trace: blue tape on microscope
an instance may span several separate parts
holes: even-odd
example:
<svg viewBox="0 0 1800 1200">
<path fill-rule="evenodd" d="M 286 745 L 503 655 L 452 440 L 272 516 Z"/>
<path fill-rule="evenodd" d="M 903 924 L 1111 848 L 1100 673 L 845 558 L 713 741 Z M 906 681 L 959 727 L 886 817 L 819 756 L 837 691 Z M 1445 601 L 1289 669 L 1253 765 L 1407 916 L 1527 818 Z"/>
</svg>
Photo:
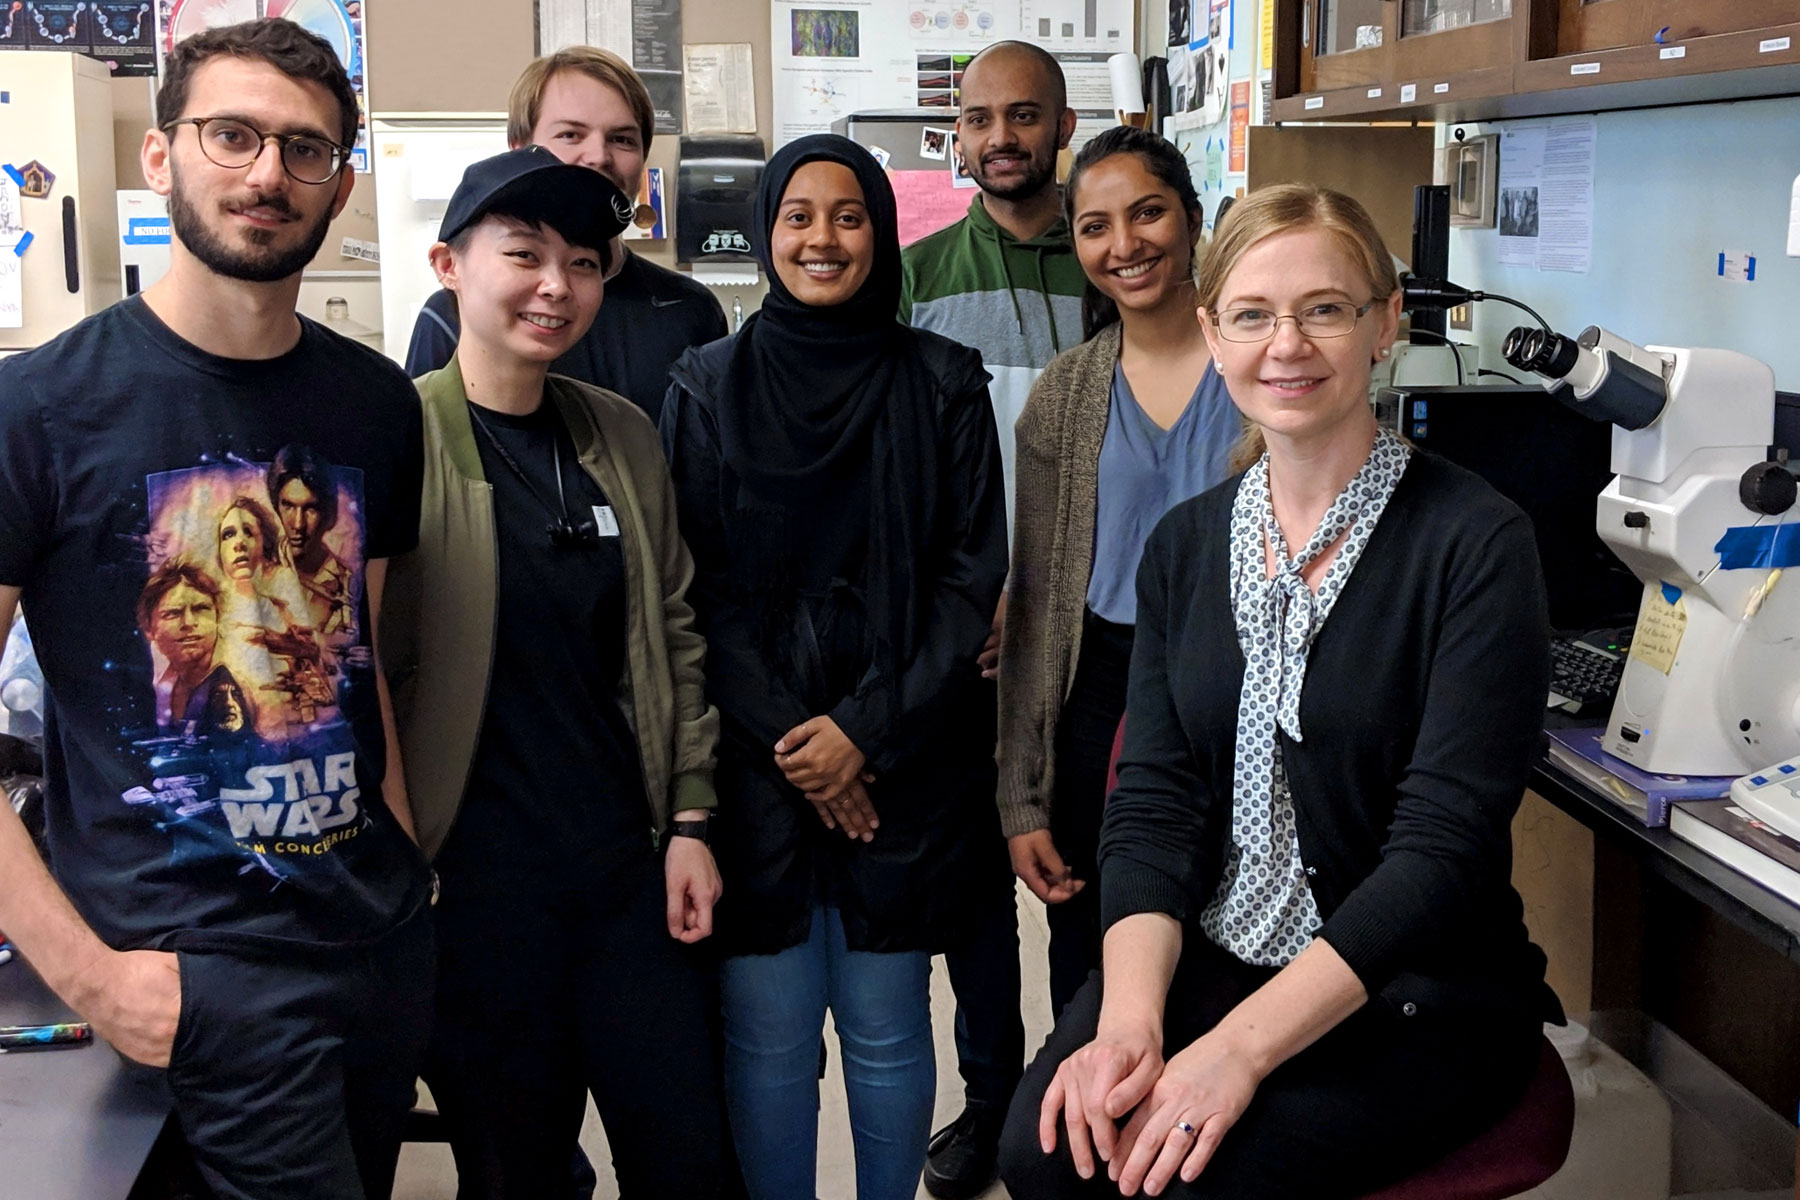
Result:
<svg viewBox="0 0 1800 1200">
<path fill-rule="evenodd" d="M 1787 568 L 1800 565 L 1800 523 L 1729 528 L 1714 548 L 1719 557 L 1724 569 Z"/>
</svg>

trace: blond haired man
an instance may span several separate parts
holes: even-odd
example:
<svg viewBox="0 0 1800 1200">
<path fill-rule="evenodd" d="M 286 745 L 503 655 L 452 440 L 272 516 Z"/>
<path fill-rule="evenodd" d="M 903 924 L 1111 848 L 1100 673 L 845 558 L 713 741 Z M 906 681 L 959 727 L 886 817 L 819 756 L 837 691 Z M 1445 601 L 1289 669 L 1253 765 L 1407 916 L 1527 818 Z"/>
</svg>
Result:
<svg viewBox="0 0 1800 1200">
<path fill-rule="evenodd" d="M 600 48 L 576 45 L 533 61 L 514 84 L 509 103 L 508 142 L 512 148 L 539 143 L 564 161 L 597 170 L 628 196 L 637 196 L 654 130 L 654 111 L 643 81 L 620 57 Z M 612 259 L 616 266 L 606 281 L 602 311 L 589 332 L 575 347 L 552 364 L 551 371 L 616 392 L 643 408 L 654 422 L 659 415 L 670 365 L 687 349 L 726 336 L 727 326 L 719 303 L 703 285 L 628 251 L 627 243 L 615 242 Z M 406 373 L 415 378 L 449 363 L 461 328 L 452 294 L 442 289 L 427 301 L 416 323 L 406 359 Z"/>
</svg>

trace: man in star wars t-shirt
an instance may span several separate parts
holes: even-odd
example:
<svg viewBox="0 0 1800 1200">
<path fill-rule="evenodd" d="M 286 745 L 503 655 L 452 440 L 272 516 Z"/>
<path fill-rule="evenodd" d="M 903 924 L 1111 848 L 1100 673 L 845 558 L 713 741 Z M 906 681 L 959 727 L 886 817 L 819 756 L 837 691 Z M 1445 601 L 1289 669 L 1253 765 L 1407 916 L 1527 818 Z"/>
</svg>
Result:
<svg viewBox="0 0 1800 1200">
<path fill-rule="evenodd" d="M 203 32 L 179 44 L 168 58 L 141 162 L 151 187 L 168 196 L 173 238 L 169 273 L 151 289 L 97 314 L 41 348 L 0 362 L 0 618 L 22 603 L 53 700 L 45 737 L 51 878 L 7 805 L 0 808 L 0 923 L 48 983 L 127 1058 L 166 1072 L 181 1128 L 213 1193 L 238 1200 L 344 1200 L 387 1195 L 429 1021 L 433 953 L 426 906 L 429 875 L 414 844 L 375 640 L 386 560 L 417 545 L 422 436 L 416 392 L 389 361 L 295 314 L 299 277 L 352 188 L 346 163 L 358 120 L 355 97 L 330 45 L 285 20 L 265 20 Z"/>
</svg>

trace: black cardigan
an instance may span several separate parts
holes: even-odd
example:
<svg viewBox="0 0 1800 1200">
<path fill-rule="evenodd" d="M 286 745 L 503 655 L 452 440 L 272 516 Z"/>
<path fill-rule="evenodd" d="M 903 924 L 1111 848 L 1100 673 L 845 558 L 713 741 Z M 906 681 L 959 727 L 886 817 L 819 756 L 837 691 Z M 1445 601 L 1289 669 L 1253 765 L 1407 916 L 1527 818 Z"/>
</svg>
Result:
<svg viewBox="0 0 1800 1200">
<path fill-rule="evenodd" d="M 913 580 L 926 620 L 921 641 L 897 684 L 899 712 L 886 715 L 886 706 L 805 696 L 804 672 L 793 662 L 772 661 L 757 617 L 760 539 L 747 525 L 762 518 L 741 502 L 739 483 L 720 453 L 716 409 L 732 402 L 722 377 L 733 344 L 727 339 L 689 352 L 675 365 L 660 424 L 676 492 L 681 527 L 696 566 L 688 597 L 707 642 L 707 692 L 721 713 L 714 846 L 726 887 L 718 912 L 719 941 L 729 953 L 774 953 L 807 939 L 813 905 L 823 898 L 839 908 L 850 950 L 946 949 L 966 933 L 968 909 L 980 894 L 1007 895 L 1013 883 L 1000 844 L 996 790 L 994 687 L 981 678 L 977 661 L 1003 586 L 1007 566 L 1004 495 L 996 429 L 980 359 L 973 351 L 926 331 L 904 331 L 932 387 L 927 394 L 889 396 L 888 405 L 923 405 L 934 433 L 935 483 L 919 499 L 921 557 Z M 867 845 L 825 829 L 811 806 L 774 765 L 773 742 L 820 711 L 821 702 L 868 758 L 869 792 L 882 824 Z M 793 531 L 810 557 L 839 555 L 844 523 L 822 518 L 814 528 Z M 868 495 L 867 504 L 894 503 L 895 497 Z M 861 677 L 870 665 L 866 656 L 850 674 Z"/>
<path fill-rule="evenodd" d="M 1415 1011 L 1485 1009 L 1560 1021 L 1560 1008 L 1543 982 L 1544 956 L 1527 938 L 1520 900 L 1511 885 L 1511 824 L 1540 744 L 1548 671 L 1548 630 L 1542 581 L 1529 519 L 1479 478 L 1429 453 L 1416 453 L 1311 650 L 1300 708 L 1303 743 L 1278 732 L 1295 803 L 1300 848 L 1323 924 L 1320 934 L 1347 961 L 1369 993 Z M 1100 852 L 1104 921 L 1153 910 L 1190 924 L 1217 893 L 1231 821 L 1234 742 L 1243 665 L 1229 594 L 1229 523 L 1240 476 L 1167 513 L 1150 538 L 1138 579 L 1139 613 L 1118 787 L 1108 803 Z"/>
</svg>

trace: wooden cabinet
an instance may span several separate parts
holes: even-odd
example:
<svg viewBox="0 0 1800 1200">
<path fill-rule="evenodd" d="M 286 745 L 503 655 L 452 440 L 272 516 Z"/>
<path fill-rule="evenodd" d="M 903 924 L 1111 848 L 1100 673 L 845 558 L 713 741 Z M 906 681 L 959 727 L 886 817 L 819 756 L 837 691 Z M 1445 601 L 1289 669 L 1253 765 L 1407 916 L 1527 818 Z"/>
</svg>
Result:
<svg viewBox="0 0 1800 1200">
<path fill-rule="evenodd" d="M 1276 0 L 1275 118 L 1279 121 L 1389 117 L 1437 120 L 1464 120 L 1800 93 L 1800 0 Z"/>
<path fill-rule="evenodd" d="M 1800 20 L 1800 6 L 1790 0 L 1558 0 L 1556 53 L 1567 55 L 1655 43 L 1659 32 L 1665 44 L 1677 44 L 1699 38 L 1770 28 Z"/>
</svg>

